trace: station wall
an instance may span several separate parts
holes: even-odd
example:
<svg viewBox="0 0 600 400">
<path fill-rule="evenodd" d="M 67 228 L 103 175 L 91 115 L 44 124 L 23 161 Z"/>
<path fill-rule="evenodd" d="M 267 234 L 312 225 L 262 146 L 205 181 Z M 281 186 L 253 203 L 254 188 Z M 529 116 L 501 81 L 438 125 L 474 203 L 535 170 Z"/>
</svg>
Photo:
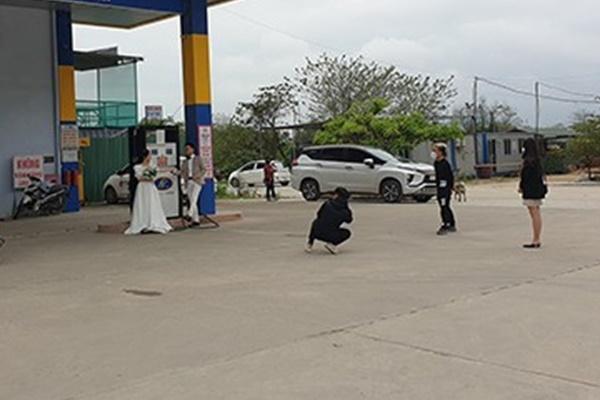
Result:
<svg viewBox="0 0 600 400">
<path fill-rule="evenodd" d="M 53 27 L 52 16 L 49 10 L 30 8 L 21 8 L 0 5 L 0 219 L 9 216 L 13 209 L 15 199 L 12 180 L 12 160 L 14 156 L 40 154 L 48 157 L 47 162 L 56 157 L 56 126 L 53 49 Z M 46 173 L 56 173 L 55 163 L 50 163 Z"/>
</svg>

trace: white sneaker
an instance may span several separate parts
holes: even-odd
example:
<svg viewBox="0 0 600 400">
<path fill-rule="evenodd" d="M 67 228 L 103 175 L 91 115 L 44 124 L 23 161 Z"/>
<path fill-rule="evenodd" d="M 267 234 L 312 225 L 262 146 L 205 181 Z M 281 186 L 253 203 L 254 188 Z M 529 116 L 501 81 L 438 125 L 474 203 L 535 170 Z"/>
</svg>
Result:
<svg viewBox="0 0 600 400">
<path fill-rule="evenodd" d="M 308 253 L 312 253 L 313 247 L 312 245 L 307 243 L 305 246 L 305 252 Z"/>
<path fill-rule="evenodd" d="M 336 255 L 338 252 L 338 250 L 336 246 L 330 243 L 326 243 L 324 246 L 326 250 L 328 250 L 332 255 Z"/>
</svg>

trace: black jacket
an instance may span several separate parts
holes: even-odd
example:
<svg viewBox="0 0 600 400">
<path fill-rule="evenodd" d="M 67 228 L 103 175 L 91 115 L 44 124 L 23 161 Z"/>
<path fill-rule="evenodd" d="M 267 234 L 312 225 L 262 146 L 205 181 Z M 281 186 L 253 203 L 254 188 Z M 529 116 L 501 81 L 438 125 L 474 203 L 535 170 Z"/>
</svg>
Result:
<svg viewBox="0 0 600 400">
<path fill-rule="evenodd" d="M 451 195 L 454 185 L 454 174 L 452 168 L 450 164 L 445 158 L 441 160 L 435 160 L 434 165 L 436 176 L 436 181 L 437 191 L 438 197 L 446 197 Z"/>
<path fill-rule="evenodd" d="M 348 205 L 348 200 L 338 199 L 330 199 L 322 205 L 317 214 L 317 219 L 315 220 L 313 225 L 317 232 L 324 234 L 338 229 L 344 223 L 351 223 L 353 220 L 352 212 Z"/>
<path fill-rule="evenodd" d="M 544 174 L 541 166 L 537 163 L 525 161 L 522 166 L 521 173 L 520 187 L 523 199 L 537 200 L 545 198 L 547 193 L 547 187 L 544 181 Z"/>
</svg>

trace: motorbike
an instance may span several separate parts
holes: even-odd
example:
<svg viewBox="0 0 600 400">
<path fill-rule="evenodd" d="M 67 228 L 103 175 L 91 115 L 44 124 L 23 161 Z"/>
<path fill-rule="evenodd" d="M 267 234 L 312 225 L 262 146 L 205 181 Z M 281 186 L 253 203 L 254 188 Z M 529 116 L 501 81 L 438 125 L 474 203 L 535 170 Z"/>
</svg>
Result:
<svg viewBox="0 0 600 400">
<path fill-rule="evenodd" d="M 43 216 L 59 214 L 64 210 L 68 195 L 68 187 L 64 185 L 50 185 L 36 177 L 30 176 L 30 185 L 26 188 L 14 214 L 13 218 L 16 219 L 26 216 Z"/>
</svg>

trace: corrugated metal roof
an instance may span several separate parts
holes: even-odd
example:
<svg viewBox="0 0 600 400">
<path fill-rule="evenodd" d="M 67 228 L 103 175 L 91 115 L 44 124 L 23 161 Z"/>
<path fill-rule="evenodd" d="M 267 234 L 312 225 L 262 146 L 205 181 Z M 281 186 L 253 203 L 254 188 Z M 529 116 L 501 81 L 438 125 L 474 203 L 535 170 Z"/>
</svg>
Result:
<svg viewBox="0 0 600 400">
<path fill-rule="evenodd" d="M 135 63 L 143 61 L 143 57 L 124 55 L 118 54 L 118 49 L 115 47 L 112 48 L 95 50 L 91 51 L 74 51 L 74 66 L 77 71 L 83 71 L 101 69 L 114 67 L 127 64 Z"/>
</svg>

